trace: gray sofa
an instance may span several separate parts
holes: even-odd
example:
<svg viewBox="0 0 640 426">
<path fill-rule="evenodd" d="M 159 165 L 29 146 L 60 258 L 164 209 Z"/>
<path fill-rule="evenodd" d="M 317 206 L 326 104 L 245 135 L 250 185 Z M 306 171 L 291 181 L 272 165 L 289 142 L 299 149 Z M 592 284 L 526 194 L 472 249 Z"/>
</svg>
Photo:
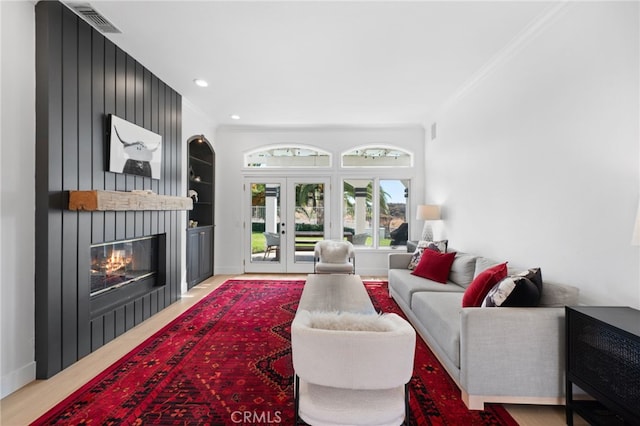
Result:
<svg viewBox="0 0 640 426">
<path fill-rule="evenodd" d="M 388 283 L 390 296 L 393 297 L 461 390 L 463 400 L 469 409 L 483 409 L 485 402 L 564 405 L 564 365 L 565 359 L 564 306 L 577 304 L 578 288 L 544 282 L 540 306 L 523 308 L 462 308 L 462 298 L 465 290 L 479 273 L 499 262 L 482 257 L 458 252 L 451 268 L 448 282 L 443 284 L 412 275 L 408 267 L 412 253 L 393 253 L 389 255 Z M 515 268 L 510 268 L 510 273 L 516 273 Z"/>
</svg>

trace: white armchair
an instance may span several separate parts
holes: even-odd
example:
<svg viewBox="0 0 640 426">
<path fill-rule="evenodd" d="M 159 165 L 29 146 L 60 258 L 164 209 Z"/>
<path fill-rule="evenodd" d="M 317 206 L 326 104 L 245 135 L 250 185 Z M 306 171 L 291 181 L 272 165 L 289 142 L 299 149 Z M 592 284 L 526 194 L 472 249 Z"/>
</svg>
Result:
<svg viewBox="0 0 640 426">
<path fill-rule="evenodd" d="M 355 252 L 352 244 L 347 241 L 341 241 L 323 240 L 317 242 L 314 247 L 314 273 L 339 273 L 348 274 L 355 273 Z"/>
<path fill-rule="evenodd" d="M 293 363 L 295 374 L 295 406 L 296 424 L 301 420 L 311 425 L 327 425 L 375 426 L 409 424 L 409 401 L 408 386 L 413 370 L 416 335 L 414 329 L 406 320 L 395 314 L 380 315 L 372 314 L 311 312 L 299 309 L 294 319 L 291 330 Z M 316 320 L 316 315 L 334 315 L 337 320 L 324 325 Z"/>
</svg>

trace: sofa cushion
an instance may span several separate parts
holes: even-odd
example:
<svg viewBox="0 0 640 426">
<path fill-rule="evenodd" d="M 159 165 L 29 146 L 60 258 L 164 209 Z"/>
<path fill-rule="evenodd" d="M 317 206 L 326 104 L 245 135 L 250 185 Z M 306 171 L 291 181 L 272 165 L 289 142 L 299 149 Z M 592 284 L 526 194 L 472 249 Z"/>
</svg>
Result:
<svg viewBox="0 0 640 426">
<path fill-rule="evenodd" d="M 539 306 L 546 307 L 560 307 L 576 305 L 578 304 L 579 289 L 577 287 L 566 285 L 556 284 L 545 281 L 544 285 L 544 289 L 541 295 Z"/>
<path fill-rule="evenodd" d="M 411 274 L 441 283 L 446 283 L 448 279 L 452 264 L 455 259 L 455 253 L 441 253 L 430 250 L 425 250 L 422 255 L 420 261 Z"/>
<path fill-rule="evenodd" d="M 481 273 L 486 270 L 501 263 L 502 262 L 495 261 L 495 260 L 484 257 L 477 257 L 475 264 L 474 277 L 475 278 Z"/>
<path fill-rule="evenodd" d="M 408 266 L 408 269 L 413 270 L 418 264 L 420 260 L 425 249 L 427 249 L 442 253 L 446 253 L 447 249 L 448 240 L 434 241 L 426 241 L 422 240 L 417 243 L 417 247 L 413 254 Z"/>
<path fill-rule="evenodd" d="M 484 307 L 534 307 L 538 305 L 540 297 L 540 291 L 538 287 L 527 275 L 532 275 L 525 272 L 521 275 L 512 275 L 507 277 L 502 280 L 491 289 L 486 296 L 481 306 Z"/>
<path fill-rule="evenodd" d="M 462 307 L 480 307 L 486 295 L 492 287 L 506 277 L 507 273 L 506 262 L 497 265 L 485 270 L 479 274 L 465 291 L 462 301 Z"/>
<path fill-rule="evenodd" d="M 439 283 L 413 275 L 408 269 L 389 269 L 388 274 L 389 287 L 407 306 L 411 307 L 412 295 L 416 292 L 426 291 L 429 292 L 451 292 L 460 293 L 464 292 L 464 288 L 451 282 L 445 284 Z"/>
<path fill-rule="evenodd" d="M 413 295 L 412 311 L 422 324 L 427 328 L 432 337 L 456 367 L 460 369 L 460 314 L 462 310 L 461 305 L 462 294 L 458 293 L 451 293 L 419 292 Z"/>
<path fill-rule="evenodd" d="M 452 264 L 449 276 L 449 280 L 465 288 L 469 286 L 473 280 L 474 276 L 476 257 L 470 254 L 457 252 L 455 259 Z"/>
</svg>

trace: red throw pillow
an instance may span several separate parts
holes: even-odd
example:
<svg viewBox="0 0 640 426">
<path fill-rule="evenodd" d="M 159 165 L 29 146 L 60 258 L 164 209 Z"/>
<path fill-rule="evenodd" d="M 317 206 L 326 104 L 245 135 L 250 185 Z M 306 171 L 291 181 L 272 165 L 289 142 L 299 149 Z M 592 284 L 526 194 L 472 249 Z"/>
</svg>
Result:
<svg viewBox="0 0 640 426">
<path fill-rule="evenodd" d="M 502 280 L 507 277 L 507 264 L 506 262 L 487 269 L 479 274 L 472 282 L 465 291 L 462 301 L 462 307 L 480 307 L 484 299 L 493 286 Z"/>
<path fill-rule="evenodd" d="M 418 264 L 411 273 L 414 275 L 432 280 L 441 283 L 446 283 L 450 272 L 451 266 L 455 258 L 456 252 L 446 253 L 442 253 L 431 250 L 424 250 L 424 251 Z"/>
</svg>

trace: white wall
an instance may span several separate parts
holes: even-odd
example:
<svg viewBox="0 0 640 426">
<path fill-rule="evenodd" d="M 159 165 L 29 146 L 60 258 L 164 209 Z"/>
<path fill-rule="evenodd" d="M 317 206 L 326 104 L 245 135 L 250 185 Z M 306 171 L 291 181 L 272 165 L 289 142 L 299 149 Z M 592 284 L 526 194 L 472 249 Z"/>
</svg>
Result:
<svg viewBox="0 0 640 426">
<path fill-rule="evenodd" d="M 417 163 L 413 169 L 388 169 L 384 172 L 388 177 L 413 179 L 411 198 L 415 204 L 422 202 L 424 171 L 422 160 L 424 156 L 424 130 L 421 125 L 408 126 L 350 127 L 256 127 L 240 126 L 236 127 L 226 126 L 219 127 L 216 135 L 217 147 L 216 182 L 215 245 L 214 274 L 235 274 L 243 272 L 243 222 L 250 220 L 241 209 L 245 204 L 243 189 L 243 175 L 269 173 L 275 176 L 332 176 L 332 188 L 341 188 L 341 177 L 365 176 L 371 178 L 371 170 L 339 170 L 340 154 L 350 148 L 367 144 L 393 145 L 414 152 Z M 243 170 L 243 154 L 266 145 L 278 144 L 305 145 L 323 149 L 333 154 L 333 167 L 329 170 L 283 170 L 274 172 L 259 170 Z M 375 250 L 359 250 L 357 257 L 357 269 L 360 274 L 386 275 L 387 251 Z M 331 215 L 332 230 L 339 234 L 342 213 L 337 207 Z M 340 207 L 341 191 L 333 190 L 331 205 Z M 375 175 L 384 176 L 376 170 Z M 409 219 L 414 220 L 410 211 Z"/>
<path fill-rule="evenodd" d="M 35 212 L 35 23 L 34 2 L 0 2 L 1 83 L 0 136 L 0 291 L 0 398 L 5 396 L 35 379 L 35 316 L 34 312 L 35 236 L 34 230 Z"/>
<path fill-rule="evenodd" d="M 523 48 L 436 118 L 438 135 L 427 147 L 427 195 L 444 205 L 446 233 L 451 245 L 462 250 L 482 254 L 520 266 L 541 267 L 544 279 L 580 287 L 582 303 L 640 306 L 640 248 L 630 244 L 640 193 L 639 82 L 639 4 L 635 2 L 588 2 L 572 4 L 539 35 L 529 40 Z"/>
<path fill-rule="evenodd" d="M 187 99 L 182 97 L 182 139 L 183 143 L 182 148 L 182 167 L 183 173 L 180 187 L 184 188 L 185 196 L 187 195 L 186 175 L 188 168 L 188 147 L 187 142 L 193 135 L 204 135 L 211 144 L 215 151 L 216 145 L 214 138 L 216 125 L 213 121 Z M 181 221 L 184 225 L 184 231 L 181 237 L 181 261 L 182 266 L 181 288 L 183 294 L 188 290 L 186 264 L 186 250 L 187 240 L 186 236 L 187 224 L 187 212 L 183 211 L 181 214 Z"/>
</svg>

